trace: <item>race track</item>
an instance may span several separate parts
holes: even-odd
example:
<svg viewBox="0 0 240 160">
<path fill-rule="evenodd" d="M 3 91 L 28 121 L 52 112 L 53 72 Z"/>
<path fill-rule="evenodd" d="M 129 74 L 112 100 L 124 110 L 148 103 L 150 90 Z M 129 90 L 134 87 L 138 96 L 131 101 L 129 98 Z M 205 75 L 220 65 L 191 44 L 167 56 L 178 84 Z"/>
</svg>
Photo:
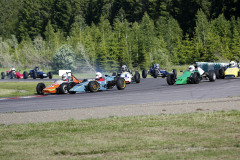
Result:
<svg viewBox="0 0 240 160">
<path fill-rule="evenodd" d="M 150 103 L 157 102 L 168 102 L 186 100 L 206 99 L 213 98 L 222 98 L 232 96 L 240 96 L 240 90 L 239 88 L 240 84 L 240 78 L 232 79 L 221 79 L 214 82 L 203 81 L 199 84 L 179 85 L 168 86 L 166 79 L 158 78 L 157 79 L 151 78 L 141 79 L 141 84 L 130 84 L 126 86 L 125 90 L 117 90 L 115 87 L 111 90 L 94 93 L 80 93 L 73 95 L 51 95 L 42 97 L 30 98 L 0 100 L 0 113 L 9 112 L 19 112 L 34 111 L 45 110 L 68 109 L 90 107 L 113 106 L 136 104 Z"/>
</svg>

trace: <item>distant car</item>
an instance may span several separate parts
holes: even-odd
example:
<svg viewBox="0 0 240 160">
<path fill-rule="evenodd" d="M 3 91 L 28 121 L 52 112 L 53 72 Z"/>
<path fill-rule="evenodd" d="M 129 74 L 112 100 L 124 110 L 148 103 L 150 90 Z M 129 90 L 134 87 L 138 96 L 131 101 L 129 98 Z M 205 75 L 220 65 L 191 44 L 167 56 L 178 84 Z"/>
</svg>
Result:
<svg viewBox="0 0 240 160">
<path fill-rule="evenodd" d="M 164 78 L 168 76 L 170 73 L 166 71 L 166 70 L 159 67 L 159 64 L 155 64 L 151 67 L 149 67 L 149 70 L 143 69 L 142 73 L 142 77 L 145 78 L 146 78 L 149 73 L 152 77 L 156 78 L 159 77 L 160 77 Z M 173 68 L 172 73 L 173 74 L 176 76 L 177 76 L 177 72 L 175 68 L 174 70 Z"/>
<path fill-rule="evenodd" d="M 41 95 L 46 94 L 64 94 L 69 93 L 69 90 L 75 86 L 77 84 L 81 83 L 82 81 L 77 79 L 77 78 L 70 73 L 72 75 L 70 76 L 69 76 L 65 79 L 64 80 L 62 79 L 56 81 L 52 84 L 46 87 L 44 83 L 38 83 L 37 87 L 36 88 L 37 94 Z M 69 74 L 68 72 L 67 74 Z"/>
<path fill-rule="evenodd" d="M 15 79 L 13 78 L 20 79 L 26 79 L 28 77 L 28 73 L 26 72 L 25 71 L 22 75 L 21 73 L 16 71 L 15 68 L 12 68 L 8 71 L 6 71 L 6 75 L 4 72 L 1 72 L 1 79 L 5 79 L 5 77 L 8 77 L 10 79 Z"/>
<path fill-rule="evenodd" d="M 234 61 L 232 61 L 229 63 L 229 67 L 225 70 L 224 75 L 224 79 L 225 77 L 228 78 L 240 77 L 240 72 L 239 63 Z"/>
<path fill-rule="evenodd" d="M 77 92 L 94 92 L 106 90 L 111 89 L 115 86 L 116 86 L 118 90 L 122 90 L 125 89 L 126 83 L 124 79 L 125 78 L 121 78 L 114 76 L 105 75 L 103 78 L 104 79 L 100 81 L 96 79 L 85 79 L 83 82 L 76 85 L 71 89 L 70 89 L 69 93 L 72 94 L 76 93 Z"/>
<path fill-rule="evenodd" d="M 216 74 L 214 70 L 210 70 L 209 72 L 205 72 L 199 67 L 195 66 L 191 66 L 190 65 L 189 70 L 184 71 L 182 75 L 176 78 L 173 74 L 169 74 L 167 77 L 167 82 L 169 85 L 180 84 L 198 84 L 203 79 L 209 80 L 210 82 L 214 82 L 216 79 Z"/>
<path fill-rule="evenodd" d="M 123 65 L 122 68 L 122 70 L 117 71 L 119 72 L 115 72 L 111 75 L 116 76 L 122 78 L 124 78 L 126 83 L 129 84 L 134 82 L 136 83 L 140 83 L 140 75 L 138 71 L 135 71 L 135 74 L 133 75 L 132 71 L 129 69 L 128 68 L 126 65 Z"/>
<path fill-rule="evenodd" d="M 42 71 L 38 69 L 40 68 L 36 67 L 34 69 L 29 71 L 28 75 L 34 79 L 39 78 L 44 79 L 42 78 L 46 78 L 49 77 L 47 78 L 52 79 L 53 75 L 52 72 L 45 73 Z"/>
</svg>

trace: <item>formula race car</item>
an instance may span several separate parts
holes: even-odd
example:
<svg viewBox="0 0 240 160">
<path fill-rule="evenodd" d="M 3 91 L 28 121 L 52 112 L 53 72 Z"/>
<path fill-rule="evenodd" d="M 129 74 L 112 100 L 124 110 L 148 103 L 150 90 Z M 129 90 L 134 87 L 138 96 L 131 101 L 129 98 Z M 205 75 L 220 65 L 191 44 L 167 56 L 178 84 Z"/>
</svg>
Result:
<svg viewBox="0 0 240 160">
<path fill-rule="evenodd" d="M 189 70 L 187 70 L 180 76 L 176 78 L 173 74 L 169 74 L 167 77 L 167 82 L 169 85 L 178 84 L 198 84 L 203 79 L 209 80 L 210 82 L 214 82 L 216 79 L 216 75 L 213 69 L 208 72 L 204 72 L 200 67 L 194 66 L 190 65 L 192 66 L 189 66 Z"/>
<path fill-rule="evenodd" d="M 77 79 L 77 78 L 70 73 L 66 73 L 62 75 L 62 79 L 60 80 L 55 81 L 54 83 L 46 87 L 44 83 L 38 83 L 37 87 L 36 88 L 37 94 L 41 95 L 46 94 L 65 94 L 69 92 L 69 90 L 77 84 L 81 83 L 82 81 Z M 70 75 L 70 76 L 67 75 L 71 74 Z"/>
<path fill-rule="evenodd" d="M 225 74 L 224 73 L 226 69 L 227 68 L 229 67 L 229 63 L 225 63 L 213 62 L 196 62 L 197 67 L 199 67 L 205 71 L 205 72 L 209 72 L 210 70 L 214 70 L 216 74 L 216 78 L 219 79 L 223 79 L 225 78 Z"/>
<path fill-rule="evenodd" d="M 146 78 L 149 73 L 152 77 L 156 78 L 159 77 L 160 77 L 164 78 L 168 76 L 166 75 L 170 75 L 168 74 L 170 73 L 165 70 L 159 67 L 159 64 L 154 64 L 151 68 L 150 66 L 148 71 L 145 69 L 143 69 L 142 73 L 142 77 L 145 78 Z M 174 70 L 173 68 L 172 73 L 173 74 L 176 76 L 177 76 L 177 72 L 175 68 Z"/>
<path fill-rule="evenodd" d="M 76 93 L 77 92 L 94 92 L 106 90 L 111 89 L 115 86 L 116 86 L 118 90 L 122 90 L 125 89 L 126 83 L 124 79 L 119 77 L 106 75 L 103 78 L 102 73 L 98 72 L 96 74 L 96 79 L 85 79 L 83 82 L 76 85 L 71 89 L 70 89 L 69 93 L 72 94 Z"/>
<path fill-rule="evenodd" d="M 16 78 L 18 79 L 22 78 L 20 79 L 26 79 L 28 77 L 28 73 L 26 72 L 25 72 L 22 74 L 21 75 L 19 71 L 18 73 L 15 69 L 16 68 L 12 68 L 8 71 L 6 71 L 6 75 L 4 72 L 1 72 L 1 79 L 4 79 L 6 76 L 10 79 Z"/>
<path fill-rule="evenodd" d="M 240 70 L 238 62 L 232 61 L 229 63 L 229 67 L 225 70 L 224 75 L 224 77 L 230 77 L 234 78 L 235 77 L 239 77 L 240 75 Z"/>
<path fill-rule="evenodd" d="M 40 78 L 42 79 L 45 78 L 49 77 L 49 79 L 52 79 L 53 74 L 51 73 L 53 72 L 48 72 L 47 74 L 42 71 L 40 71 L 38 67 L 33 68 L 35 69 L 29 71 L 29 76 L 33 78 L 33 79 Z"/>
<path fill-rule="evenodd" d="M 126 65 L 123 65 L 122 67 L 122 71 L 120 71 L 116 73 L 116 72 L 112 74 L 112 76 L 116 76 L 122 78 L 124 78 L 126 83 L 129 84 L 134 82 L 139 83 L 140 83 L 140 75 L 137 70 L 136 72 L 135 70 L 135 74 L 133 75 L 131 71 L 131 70 L 128 69 Z"/>
</svg>

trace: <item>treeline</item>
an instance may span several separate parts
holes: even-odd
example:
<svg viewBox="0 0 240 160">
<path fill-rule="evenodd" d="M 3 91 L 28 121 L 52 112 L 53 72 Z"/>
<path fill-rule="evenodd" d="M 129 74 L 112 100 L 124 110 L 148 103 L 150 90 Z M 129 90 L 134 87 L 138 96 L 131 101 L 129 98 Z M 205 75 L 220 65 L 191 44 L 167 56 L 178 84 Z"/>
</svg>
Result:
<svg viewBox="0 0 240 160">
<path fill-rule="evenodd" d="M 123 64 L 136 68 L 146 68 L 151 64 L 157 62 L 164 66 L 172 64 L 189 64 L 195 61 L 213 61 L 226 59 L 239 58 L 240 54 L 240 7 L 237 1 L 217 0 L 207 1 L 209 0 L 190 0 L 186 2 L 183 0 L 142 0 L 138 1 L 130 0 L 44 0 L 0 0 L 0 13 L 2 13 L 0 20 L 0 63 L 1 67 L 17 66 L 20 67 L 29 67 L 37 65 L 59 69 L 61 66 L 56 67 L 53 61 L 58 57 L 65 56 L 60 60 L 66 64 L 71 60 L 71 66 L 81 70 L 85 66 L 107 70 L 113 70 Z M 69 55 L 63 52 L 69 52 Z"/>
</svg>

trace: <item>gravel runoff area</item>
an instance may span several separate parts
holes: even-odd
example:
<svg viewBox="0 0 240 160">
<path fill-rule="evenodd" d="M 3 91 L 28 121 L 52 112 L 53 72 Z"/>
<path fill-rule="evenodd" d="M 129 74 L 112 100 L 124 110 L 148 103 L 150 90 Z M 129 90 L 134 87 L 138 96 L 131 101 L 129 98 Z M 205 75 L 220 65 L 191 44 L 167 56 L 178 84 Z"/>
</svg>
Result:
<svg viewBox="0 0 240 160">
<path fill-rule="evenodd" d="M 208 112 L 234 110 L 240 110 L 240 97 L 228 97 L 230 98 L 213 99 L 197 100 L 160 103 L 143 104 L 120 106 L 116 106 L 94 107 L 85 108 L 66 110 L 59 110 L 39 111 L 35 112 L 5 113 L 0 113 L 0 124 L 10 124 L 33 123 L 46 122 L 59 121 L 63 121 L 71 119 L 82 120 L 82 119 L 99 118 L 106 118 L 110 116 L 115 116 L 119 117 L 128 116 L 149 115 L 166 114 L 178 114 L 196 112 Z"/>
</svg>

